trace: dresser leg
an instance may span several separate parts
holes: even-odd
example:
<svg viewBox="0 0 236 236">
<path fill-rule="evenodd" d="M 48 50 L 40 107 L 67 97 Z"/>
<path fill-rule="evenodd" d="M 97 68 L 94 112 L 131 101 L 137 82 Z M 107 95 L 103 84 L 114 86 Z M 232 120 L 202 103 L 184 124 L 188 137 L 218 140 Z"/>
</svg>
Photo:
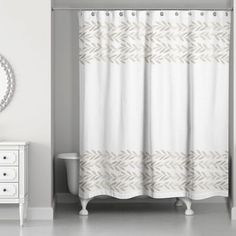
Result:
<svg viewBox="0 0 236 236">
<path fill-rule="evenodd" d="M 19 214 L 20 222 L 20 226 L 23 226 L 24 216 L 24 203 L 20 203 L 19 206 Z"/>
</svg>

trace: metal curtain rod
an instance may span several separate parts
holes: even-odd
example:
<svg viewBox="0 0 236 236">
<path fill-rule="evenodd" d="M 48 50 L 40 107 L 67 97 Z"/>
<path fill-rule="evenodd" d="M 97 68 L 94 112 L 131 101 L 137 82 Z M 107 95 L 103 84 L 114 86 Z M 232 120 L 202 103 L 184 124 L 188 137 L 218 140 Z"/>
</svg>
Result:
<svg viewBox="0 0 236 236">
<path fill-rule="evenodd" d="M 187 8 L 136 8 L 138 9 L 130 8 L 75 8 L 67 7 L 63 8 L 59 7 L 54 7 L 53 6 L 52 11 L 74 10 L 83 11 L 95 10 L 93 11 L 107 11 L 130 10 L 139 11 L 143 11 L 148 10 L 146 11 L 159 10 L 163 10 L 163 11 L 168 10 L 179 11 L 177 10 L 186 11 L 194 10 L 207 11 L 233 11 L 233 8 L 200 8 L 195 9 Z"/>
</svg>

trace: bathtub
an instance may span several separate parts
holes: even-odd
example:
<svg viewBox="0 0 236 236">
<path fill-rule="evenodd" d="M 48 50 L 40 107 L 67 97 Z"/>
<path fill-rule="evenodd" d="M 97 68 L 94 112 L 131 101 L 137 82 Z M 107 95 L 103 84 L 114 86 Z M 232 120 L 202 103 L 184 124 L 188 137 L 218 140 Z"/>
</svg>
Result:
<svg viewBox="0 0 236 236">
<path fill-rule="evenodd" d="M 70 193 L 74 195 L 78 196 L 79 192 L 79 157 L 77 153 L 62 153 L 57 155 L 57 158 L 61 159 L 65 161 L 66 170 L 67 178 L 67 183 Z M 87 207 L 86 209 L 88 202 L 92 199 L 84 199 L 80 198 L 80 200 L 82 208 L 79 214 L 83 216 L 87 216 L 88 214 Z"/>
<path fill-rule="evenodd" d="M 66 169 L 67 176 L 67 180 L 68 188 L 71 194 L 78 196 L 79 184 L 79 157 L 77 153 L 62 153 L 57 155 L 57 158 L 60 159 L 64 160 Z M 88 215 L 88 212 L 86 208 L 88 203 L 90 199 L 81 199 L 80 197 L 80 200 L 82 208 L 79 215 L 86 216 Z"/>
<path fill-rule="evenodd" d="M 62 153 L 57 155 L 57 158 L 64 160 L 65 162 L 67 177 L 67 182 L 70 193 L 74 195 L 78 196 L 79 190 L 79 157 L 77 153 Z M 184 202 L 187 208 L 185 211 L 185 215 L 190 216 L 195 214 L 191 208 L 191 201 L 187 198 L 176 198 L 176 202 L 175 205 L 178 206 L 182 206 Z M 88 215 L 87 206 L 88 202 L 92 199 L 86 199 L 80 198 L 80 200 L 82 208 L 79 214 L 83 216 L 87 216 Z"/>
<path fill-rule="evenodd" d="M 66 170 L 67 176 L 67 182 L 70 193 L 71 193 L 78 196 L 78 184 L 79 178 L 79 157 L 77 153 L 62 153 L 57 155 L 57 158 L 62 159 L 65 161 Z"/>
</svg>

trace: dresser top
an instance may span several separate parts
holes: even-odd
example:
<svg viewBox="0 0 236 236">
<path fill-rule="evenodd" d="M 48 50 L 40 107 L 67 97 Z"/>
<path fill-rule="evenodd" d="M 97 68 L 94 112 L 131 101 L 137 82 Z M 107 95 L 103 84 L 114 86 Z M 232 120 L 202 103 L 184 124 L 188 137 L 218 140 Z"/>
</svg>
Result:
<svg viewBox="0 0 236 236">
<path fill-rule="evenodd" d="M 0 139 L 0 147 L 1 145 L 6 146 L 21 145 L 25 146 L 29 144 L 29 142 L 21 141 L 6 141 L 2 140 L 2 142 Z"/>
</svg>

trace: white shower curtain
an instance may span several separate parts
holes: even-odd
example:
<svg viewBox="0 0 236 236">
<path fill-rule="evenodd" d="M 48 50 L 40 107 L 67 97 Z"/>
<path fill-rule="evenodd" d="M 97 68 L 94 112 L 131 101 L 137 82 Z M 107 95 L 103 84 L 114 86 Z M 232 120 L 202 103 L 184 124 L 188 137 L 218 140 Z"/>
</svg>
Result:
<svg viewBox="0 0 236 236">
<path fill-rule="evenodd" d="M 119 198 L 129 198 L 141 195 L 146 195 L 156 198 L 179 197 L 188 197 L 192 199 L 200 199 L 213 196 L 228 196 L 228 99 L 230 12 L 220 11 L 126 11 L 82 11 L 78 13 L 79 23 L 80 109 L 80 173 L 79 194 L 80 198 L 89 198 L 99 195 L 107 195 Z"/>
</svg>

